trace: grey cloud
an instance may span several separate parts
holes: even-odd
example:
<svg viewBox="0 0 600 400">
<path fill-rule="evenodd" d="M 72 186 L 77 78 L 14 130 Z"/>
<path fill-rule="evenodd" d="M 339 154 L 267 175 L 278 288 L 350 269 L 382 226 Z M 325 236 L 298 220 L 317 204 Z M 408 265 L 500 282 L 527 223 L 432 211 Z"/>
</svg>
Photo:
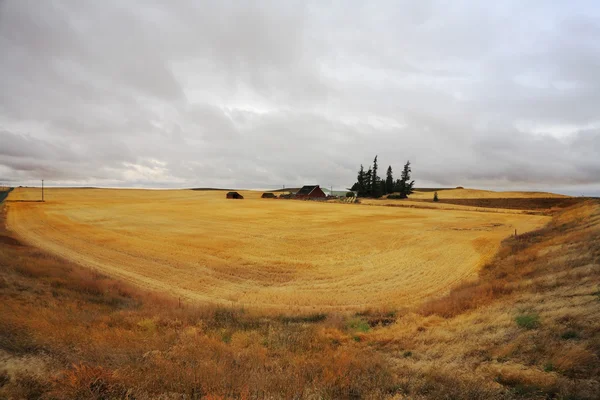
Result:
<svg viewBox="0 0 600 400">
<path fill-rule="evenodd" d="M 551 4 L 543 1 L 490 3 L 422 1 L 341 2 L 215 1 L 64 1 L 0 0 L 0 179 L 27 182 L 43 178 L 62 184 L 180 187 L 201 186 L 274 187 L 312 182 L 341 187 L 352 185 L 359 164 L 369 164 L 376 153 L 384 167 L 391 163 L 398 173 L 406 159 L 412 160 L 415 180 L 424 184 L 572 190 L 599 190 L 600 119 L 596 113 L 600 102 L 599 52 L 600 8 L 593 1 Z"/>
</svg>

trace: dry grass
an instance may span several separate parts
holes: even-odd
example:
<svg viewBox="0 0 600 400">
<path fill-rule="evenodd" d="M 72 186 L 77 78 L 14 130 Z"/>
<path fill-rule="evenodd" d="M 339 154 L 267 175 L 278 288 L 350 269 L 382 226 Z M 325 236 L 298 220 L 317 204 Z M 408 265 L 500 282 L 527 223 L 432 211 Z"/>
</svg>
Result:
<svg viewBox="0 0 600 400">
<path fill-rule="evenodd" d="M 502 198 L 506 199 L 515 198 L 567 198 L 570 196 L 546 192 L 509 191 L 496 191 L 472 189 L 465 188 L 467 189 L 454 189 L 442 190 L 438 192 L 440 198 L 449 199 L 482 199 L 491 198 L 495 199 Z M 422 192 L 416 191 L 409 197 L 412 199 L 420 199 L 431 200 L 433 197 L 433 192 L 429 191 L 424 191 Z"/>
<path fill-rule="evenodd" d="M 541 230 L 506 240 L 495 260 L 482 270 L 479 281 L 457 287 L 446 296 L 426 302 L 414 312 L 409 312 L 397 319 L 396 323 L 372 333 L 366 340 L 378 341 L 388 354 L 394 354 L 400 375 L 400 381 L 414 379 L 414 375 L 427 370 L 426 376 L 442 371 L 463 377 L 468 382 L 475 380 L 479 388 L 490 390 L 488 394 L 479 397 L 600 399 L 600 242 L 600 204 L 596 201 L 589 201 L 557 215 L 550 225 Z M 411 387 L 413 392 L 422 390 L 424 382 L 417 379 L 418 384 Z"/>
<path fill-rule="evenodd" d="M 447 295 L 413 308 L 365 312 L 358 314 L 292 314 L 281 316 L 218 306 L 194 306 L 129 286 L 18 242 L 0 227 L 0 280 L 0 398 L 96 399 L 107 398 L 192 398 L 221 399 L 267 398 L 512 399 L 600 399 L 600 204 L 590 201 L 556 215 L 546 228 L 504 241 L 496 257 L 481 271 L 479 280 L 463 284 Z M 521 327 L 518 321 L 523 316 L 535 316 L 536 323 Z"/>
<path fill-rule="evenodd" d="M 475 276 L 479 268 L 494 256 L 501 241 L 516 230 L 522 233 L 541 227 L 550 218 L 516 213 L 478 213 L 450 210 L 407 209 L 310 202 L 259 199 L 261 192 L 244 192 L 245 200 L 226 200 L 223 191 L 151 191 L 145 190 L 48 189 L 45 203 L 19 201 L 37 198 L 37 194 L 28 189 L 18 189 L 9 196 L 9 226 L 24 241 L 78 263 L 140 286 L 191 299 L 252 308 L 297 311 L 358 310 L 370 307 L 393 308 L 415 304 L 429 296 L 447 292 L 453 285 Z"/>
<path fill-rule="evenodd" d="M 394 390 L 392 372 L 384 357 L 363 343 L 344 339 L 334 342 L 326 332 L 332 328 L 344 338 L 354 333 L 342 323 L 315 315 L 297 316 L 257 315 L 238 309 L 180 304 L 177 300 L 142 291 L 14 241 L 0 248 L 0 398 L 15 399 L 104 399 L 197 398 L 218 399 L 270 398 L 379 398 Z M 10 234 L 0 229 L 0 238 Z"/>
</svg>

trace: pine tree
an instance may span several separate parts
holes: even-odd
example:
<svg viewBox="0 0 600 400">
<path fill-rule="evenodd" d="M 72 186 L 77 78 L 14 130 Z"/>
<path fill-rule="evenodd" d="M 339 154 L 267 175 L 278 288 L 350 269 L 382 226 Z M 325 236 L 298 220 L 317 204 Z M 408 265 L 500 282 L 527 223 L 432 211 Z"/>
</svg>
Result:
<svg viewBox="0 0 600 400">
<path fill-rule="evenodd" d="M 365 194 L 365 173 L 363 165 L 361 164 L 359 172 L 357 178 L 357 184 L 358 184 L 356 189 L 354 189 L 358 191 L 359 196 L 364 196 Z"/>
<path fill-rule="evenodd" d="M 410 181 L 411 168 L 410 167 L 410 161 L 408 161 L 404 166 L 401 176 L 400 185 L 400 194 L 402 198 L 406 198 L 413 193 L 414 181 Z"/>
<path fill-rule="evenodd" d="M 433 193 L 435 194 L 434 195 L 433 200 L 434 202 L 438 202 L 439 200 L 437 191 Z"/>
<path fill-rule="evenodd" d="M 372 174 L 372 170 L 370 167 L 369 170 L 365 173 L 364 177 L 365 181 L 365 196 L 372 196 L 373 191 Z"/>
<path fill-rule="evenodd" d="M 376 155 L 373 161 L 372 171 L 371 178 L 371 186 L 372 190 L 370 195 L 376 198 L 377 198 L 381 196 L 381 192 L 380 179 L 377 174 L 378 172 L 378 165 L 377 160 L 378 156 Z"/>
<path fill-rule="evenodd" d="M 387 170 L 385 185 L 385 194 L 393 193 L 394 189 L 394 183 L 392 169 L 391 165 L 390 165 Z"/>
<path fill-rule="evenodd" d="M 394 184 L 394 190 L 392 191 L 400 193 L 401 192 L 402 184 L 400 179 L 396 179 L 395 183 Z"/>
</svg>

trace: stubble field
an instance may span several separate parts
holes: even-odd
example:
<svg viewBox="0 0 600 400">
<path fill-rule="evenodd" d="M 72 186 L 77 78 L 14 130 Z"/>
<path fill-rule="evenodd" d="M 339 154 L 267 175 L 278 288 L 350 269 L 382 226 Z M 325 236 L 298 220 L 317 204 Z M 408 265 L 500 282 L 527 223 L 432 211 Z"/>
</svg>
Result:
<svg viewBox="0 0 600 400">
<path fill-rule="evenodd" d="M 39 199 L 39 190 L 19 188 L 9 196 L 8 227 L 24 241 L 85 266 L 149 289 L 158 290 L 190 300 L 256 308 L 298 311 L 329 310 L 355 310 L 379 307 L 395 308 L 416 303 L 428 297 L 444 295 L 453 286 L 476 275 L 478 269 L 494 256 L 502 240 L 515 231 L 523 233 L 542 227 L 550 218 L 544 216 L 507 212 L 474 212 L 457 209 L 416 209 L 283 200 L 259 199 L 261 192 L 244 192 L 245 200 L 226 200 L 223 191 L 74 189 L 47 189 L 45 203 L 30 201 Z"/>
</svg>

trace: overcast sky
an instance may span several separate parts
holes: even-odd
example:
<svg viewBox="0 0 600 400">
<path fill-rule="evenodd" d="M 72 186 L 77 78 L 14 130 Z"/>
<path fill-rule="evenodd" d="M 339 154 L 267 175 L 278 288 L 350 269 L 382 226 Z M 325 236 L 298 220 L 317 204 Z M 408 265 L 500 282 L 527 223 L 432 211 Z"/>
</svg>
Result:
<svg viewBox="0 0 600 400">
<path fill-rule="evenodd" d="M 377 153 L 383 174 L 390 163 L 398 175 L 404 162 L 410 158 L 417 186 L 454 186 L 562 191 L 574 194 L 600 194 L 600 6 L 594 1 L 300 1 L 102 1 L 0 0 L 0 182 L 33 183 L 42 178 L 56 185 L 168 187 L 207 186 L 257 188 L 318 184 L 342 188 L 353 184 L 359 164 L 369 165 Z"/>
</svg>

